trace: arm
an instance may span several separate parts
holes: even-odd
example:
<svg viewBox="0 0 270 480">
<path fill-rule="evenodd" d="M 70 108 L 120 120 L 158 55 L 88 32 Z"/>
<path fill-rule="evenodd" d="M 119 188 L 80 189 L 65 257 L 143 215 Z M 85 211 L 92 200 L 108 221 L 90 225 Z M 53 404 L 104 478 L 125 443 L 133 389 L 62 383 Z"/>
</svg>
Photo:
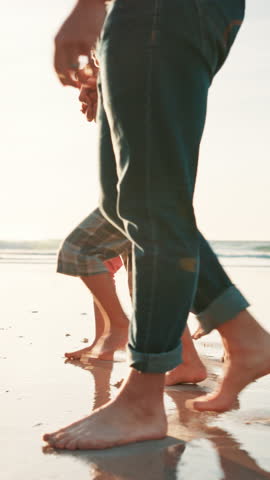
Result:
<svg viewBox="0 0 270 480">
<path fill-rule="evenodd" d="M 59 30 L 55 38 L 55 45 L 54 66 L 59 79 L 63 85 L 67 85 L 78 86 L 74 76 L 79 68 L 79 56 L 86 55 L 91 63 L 91 51 L 94 47 L 98 37 L 105 18 L 106 13 L 104 0 L 78 0 L 73 10 Z"/>
</svg>

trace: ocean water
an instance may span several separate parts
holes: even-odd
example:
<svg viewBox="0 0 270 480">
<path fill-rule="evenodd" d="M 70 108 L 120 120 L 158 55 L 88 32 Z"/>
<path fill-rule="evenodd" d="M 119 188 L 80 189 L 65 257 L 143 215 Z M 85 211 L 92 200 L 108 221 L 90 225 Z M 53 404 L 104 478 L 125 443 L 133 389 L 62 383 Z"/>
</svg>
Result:
<svg viewBox="0 0 270 480">
<path fill-rule="evenodd" d="M 265 268 L 270 267 L 270 241 L 214 241 L 210 244 L 219 258 L 220 262 L 227 267 L 248 267 Z M 48 240 L 35 242 L 31 241 L 19 242 L 8 242 L 0 241 L 0 263 L 30 264 L 55 264 L 58 249 L 60 244 L 60 240 Z"/>
<path fill-rule="evenodd" d="M 240 267 L 270 267 L 270 241 L 214 241 L 210 244 L 219 258 L 220 262 L 227 267 L 231 267 L 235 266 Z"/>
</svg>

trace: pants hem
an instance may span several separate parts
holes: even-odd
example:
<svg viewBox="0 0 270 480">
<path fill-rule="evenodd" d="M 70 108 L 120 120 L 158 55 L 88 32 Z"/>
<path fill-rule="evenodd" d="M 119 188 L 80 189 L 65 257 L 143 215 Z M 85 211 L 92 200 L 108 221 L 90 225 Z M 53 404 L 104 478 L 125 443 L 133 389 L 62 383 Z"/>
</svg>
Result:
<svg viewBox="0 0 270 480">
<path fill-rule="evenodd" d="M 197 315 L 198 319 L 206 333 L 210 333 L 214 329 L 233 318 L 237 314 L 251 305 L 248 302 L 238 289 L 233 285 L 227 289 L 218 297 L 202 312 Z"/>
<path fill-rule="evenodd" d="M 129 345 L 128 346 L 129 365 L 134 368 L 144 373 L 166 373 L 174 368 L 182 362 L 182 346 L 181 344 L 172 350 L 167 352 L 157 353 L 153 354 L 143 353 L 137 351 Z"/>
</svg>

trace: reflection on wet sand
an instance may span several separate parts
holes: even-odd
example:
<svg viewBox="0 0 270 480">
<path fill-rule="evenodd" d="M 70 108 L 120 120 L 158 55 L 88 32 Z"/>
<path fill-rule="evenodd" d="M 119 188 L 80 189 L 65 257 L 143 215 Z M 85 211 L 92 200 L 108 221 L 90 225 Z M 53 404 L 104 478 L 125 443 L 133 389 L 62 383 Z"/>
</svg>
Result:
<svg viewBox="0 0 270 480">
<path fill-rule="evenodd" d="M 139 443 L 124 447 L 118 447 L 111 450 L 91 452 L 83 451 L 76 453 L 70 453 L 64 452 L 63 455 L 72 455 L 89 465 L 90 475 L 89 480 L 139 480 L 143 479 L 152 480 L 177 480 L 177 465 L 185 448 L 185 444 L 176 439 L 168 437 L 167 439 L 160 441 Z"/>
<path fill-rule="evenodd" d="M 213 425 L 220 416 L 214 413 L 206 412 L 193 412 L 185 408 L 185 400 L 198 396 L 198 391 L 208 391 L 207 383 L 202 387 L 185 385 L 166 389 L 165 402 L 167 408 L 169 424 L 168 436 L 165 440 L 144 442 L 102 451 L 77 451 L 73 452 L 61 451 L 58 455 L 65 456 L 71 456 L 89 465 L 90 473 L 90 480 L 140 480 L 146 478 L 150 480 L 200 480 L 204 478 L 211 480 L 238 480 L 242 479 L 251 480 L 270 479 L 270 473 L 259 467 L 254 459 L 250 457 L 233 435 L 224 429 Z M 93 377 L 94 383 L 93 410 L 108 402 L 117 391 L 117 387 L 121 380 L 125 366 L 108 361 L 88 359 L 84 361 L 67 361 L 90 372 Z M 111 382 L 112 373 L 115 368 L 117 372 L 117 382 Z M 215 381 L 215 375 L 210 375 L 210 384 Z M 43 451 L 49 453 L 53 449 L 45 447 Z M 238 403 L 234 409 L 240 408 Z"/>
<path fill-rule="evenodd" d="M 218 415 L 210 412 L 193 412 L 185 408 L 185 401 L 190 398 L 195 398 L 198 392 L 191 392 L 191 390 L 185 390 L 186 387 L 181 387 L 180 391 L 167 391 L 166 393 L 173 401 L 177 409 L 169 420 L 169 432 L 178 437 L 179 433 L 182 439 L 187 441 L 191 439 L 190 444 L 187 444 L 185 454 L 178 465 L 179 473 L 181 472 L 181 462 L 184 466 L 189 459 L 194 468 L 192 479 L 196 480 L 202 477 L 194 475 L 196 471 L 201 470 L 198 464 L 198 455 L 194 465 L 194 446 L 195 444 L 197 454 L 200 444 L 197 439 L 206 439 L 210 441 L 208 446 L 212 445 L 212 451 L 210 457 L 215 451 L 216 461 L 216 465 L 222 469 L 222 476 L 216 474 L 215 479 L 221 478 L 226 480 L 243 478 L 247 479 L 258 480 L 264 478 L 270 478 L 270 473 L 264 470 L 258 466 L 254 459 L 251 458 L 246 451 L 242 449 L 240 443 L 229 433 L 223 429 L 210 424 L 216 420 Z M 189 477 L 181 475 L 177 478 L 183 480 Z M 191 474 L 190 467 L 187 474 Z M 208 454 L 210 449 L 208 447 Z"/>
</svg>

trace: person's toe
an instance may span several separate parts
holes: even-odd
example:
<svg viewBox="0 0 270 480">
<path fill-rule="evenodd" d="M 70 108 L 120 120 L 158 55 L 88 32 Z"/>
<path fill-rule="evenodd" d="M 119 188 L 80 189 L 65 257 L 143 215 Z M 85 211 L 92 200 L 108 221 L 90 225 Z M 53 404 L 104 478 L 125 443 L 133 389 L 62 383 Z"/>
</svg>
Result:
<svg viewBox="0 0 270 480">
<path fill-rule="evenodd" d="M 54 446 L 55 447 L 59 449 L 63 449 L 66 448 L 66 444 L 68 443 L 68 439 L 65 437 L 60 437 L 62 438 L 55 439 Z"/>
<path fill-rule="evenodd" d="M 49 442 L 53 435 L 52 433 L 48 433 L 43 435 L 43 440 Z"/>
<path fill-rule="evenodd" d="M 68 441 L 67 442 L 65 446 L 66 449 L 69 450 L 76 450 L 77 448 L 77 441 L 76 439 L 72 439 Z"/>
<path fill-rule="evenodd" d="M 76 448 L 80 450 L 90 449 L 88 448 L 90 448 L 89 443 L 90 442 L 85 439 L 78 439 L 78 440 L 76 444 Z"/>
<path fill-rule="evenodd" d="M 58 434 L 51 438 L 50 443 L 51 444 L 56 448 L 64 448 L 65 445 L 69 439 L 68 435 L 64 432 L 59 432 Z"/>
<path fill-rule="evenodd" d="M 43 440 L 47 442 L 52 445 L 55 443 L 56 439 L 59 439 L 64 429 L 63 429 L 47 434 L 46 433 L 43 437 Z"/>
<path fill-rule="evenodd" d="M 186 409 L 187 408 L 191 410 L 198 411 L 200 411 L 207 403 L 208 405 L 209 401 L 207 401 L 208 396 L 207 395 L 203 395 L 205 396 L 198 397 L 195 399 L 190 399 L 185 402 Z"/>
</svg>

